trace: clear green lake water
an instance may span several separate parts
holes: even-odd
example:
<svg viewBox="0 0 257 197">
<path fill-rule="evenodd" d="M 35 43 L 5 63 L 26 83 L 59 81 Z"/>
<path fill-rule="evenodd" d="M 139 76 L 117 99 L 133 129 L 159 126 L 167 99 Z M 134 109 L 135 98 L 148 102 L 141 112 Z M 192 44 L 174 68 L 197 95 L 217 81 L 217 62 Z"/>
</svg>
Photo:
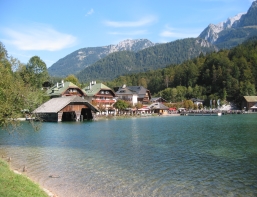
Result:
<svg viewBox="0 0 257 197">
<path fill-rule="evenodd" d="M 61 197 L 79 196 L 143 196 L 147 197 L 154 196 L 257 196 L 257 114 L 243 114 L 239 115 L 207 116 L 184 116 L 150 117 L 146 118 L 98 121 L 92 122 L 43 123 L 40 131 L 36 132 L 31 129 L 30 125 L 26 122 L 22 124 L 22 131 L 11 133 L 0 129 L 0 155 L 12 158 L 11 165 L 14 169 L 21 171 L 25 164 L 28 170 L 25 174 L 43 186 L 52 191 Z M 50 178 L 51 174 L 60 178 Z"/>
</svg>

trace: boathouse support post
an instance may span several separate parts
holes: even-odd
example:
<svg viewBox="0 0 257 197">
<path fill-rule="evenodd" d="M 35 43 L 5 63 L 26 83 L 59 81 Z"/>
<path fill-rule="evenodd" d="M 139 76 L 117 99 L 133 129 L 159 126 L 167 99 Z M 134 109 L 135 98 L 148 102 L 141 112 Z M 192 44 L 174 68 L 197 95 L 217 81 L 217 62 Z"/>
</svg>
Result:
<svg viewBox="0 0 257 197">
<path fill-rule="evenodd" d="M 61 110 L 59 113 L 58 111 L 58 120 L 56 121 L 61 122 L 62 121 L 62 117 L 63 113 Z"/>
<path fill-rule="evenodd" d="M 81 112 L 82 111 L 75 111 L 76 117 L 76 121 L 79 121 L 80 120 Z"/>
</svg>

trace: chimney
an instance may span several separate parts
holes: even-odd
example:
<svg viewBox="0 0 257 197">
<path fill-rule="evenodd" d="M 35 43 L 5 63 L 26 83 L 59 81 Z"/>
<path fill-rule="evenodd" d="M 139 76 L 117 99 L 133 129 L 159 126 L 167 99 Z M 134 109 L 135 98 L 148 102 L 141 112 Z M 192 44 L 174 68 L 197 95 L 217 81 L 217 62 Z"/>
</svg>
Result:
<svg viewBox="0 0 257 197">
<path fill-rule="evenodd" d="M 62 86 L 64 87 L 64 80 L 60 81 L 62 82 Z"/>
<path fill-rule="evenodd" d="M 56 87 L 58 88 L 58 83 L 57 81 Z"/>
</svg>

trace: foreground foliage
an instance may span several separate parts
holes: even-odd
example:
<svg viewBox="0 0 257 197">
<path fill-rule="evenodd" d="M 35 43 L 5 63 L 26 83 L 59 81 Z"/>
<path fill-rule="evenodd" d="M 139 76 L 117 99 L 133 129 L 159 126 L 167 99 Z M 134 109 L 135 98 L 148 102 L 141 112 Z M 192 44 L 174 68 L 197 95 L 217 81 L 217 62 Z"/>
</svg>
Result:
<svg viewBox="0 0 257 197">
<path fill-rule="evenodd" d="M 17 118 L 24 117 L 24 112 L 30 112 L 33 110 L 46 100 L 49 99 L 45 97 L 40 85 L 47 77 L 46 68 L 44 63 L 37 56 L 33 57 L 27 66 L 21 63 L 17 60 L 11 57 L 9 59 L 7 52 L 1 42 L 0 44 L 0 126 L 6 126 L 12 124 L 18 124 Z"/>
<path fill-rule="evenodd" d="M 16 174 L 10 170 L 8 165 L 7 164 L 7 163 L 0 159 L 0 175 L 1 173 L 0 180 L 0 196 L 3 197 L 11 196 L 28 197 L 34 196 L 41 197 L 47 197 L 48 195 L 36 184 L 24 176 Z"/>
</svg>

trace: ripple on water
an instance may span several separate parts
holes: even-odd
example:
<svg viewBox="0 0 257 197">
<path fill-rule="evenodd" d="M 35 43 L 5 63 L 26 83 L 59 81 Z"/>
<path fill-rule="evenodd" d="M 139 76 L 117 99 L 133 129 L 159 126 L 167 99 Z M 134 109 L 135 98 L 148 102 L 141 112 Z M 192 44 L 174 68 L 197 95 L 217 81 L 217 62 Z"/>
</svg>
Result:
<svg viewBox="0 0 257 197">
<path fill-rule="evenodd" d="M 103 121 L 87 123 L 44 123 L 40 132 L 34 132 L 29 130 L 20 137 L 15 135 L 10 136 L 0 131 L 0 153 L 13 158 L 11 164 L 21 171 L 24 164 L 28 170 L 26 174 L 47 188 L 63 197 L 70 196 L 192 196 L 256 196 L 257 180 L 257 161 L 256 157 L 257 149 L 257 133 L 252 129 L 257 127 L 256 120 L 257 116 L 230 115 L 221 117 L 170 117 Z M 60 178 L 51 178 L 50 175 L 58 175 Z"/>
</svg>

